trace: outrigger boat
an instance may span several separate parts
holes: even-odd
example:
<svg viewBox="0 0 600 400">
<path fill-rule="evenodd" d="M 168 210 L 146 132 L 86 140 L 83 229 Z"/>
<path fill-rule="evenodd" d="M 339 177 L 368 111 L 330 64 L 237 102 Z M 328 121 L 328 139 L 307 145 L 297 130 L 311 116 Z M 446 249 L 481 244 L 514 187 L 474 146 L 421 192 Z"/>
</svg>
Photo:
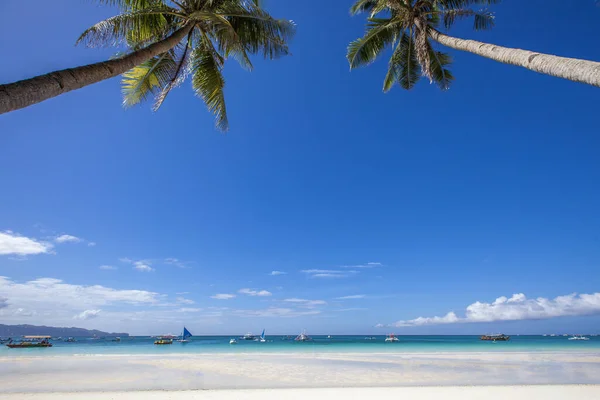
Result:
<svg viewBox="0 0 600 400">
<path fill-rule="evenodd" d="M 386 336 L 385 342 L 397 342 L 400 340 L 394 335 L 396 334 L 390 334 Z"/>
<path fill-rule="evenodd" d="M 183 330 L 181 337 L 182 338 L 177 341 L 181 343 L 186 343 L 190 341 L 188 339 L 193 336 L 187 329 L 187 328 L 184 327 Z"/>
<path fill-rule="evenodd" d="M 573 336 L 568 338 L 568 340 L 580 340 L 585 341 L 590 340 L 589 338 L 581 335 L 575 335 Z"/>
<path fill-rule="evenodd" d="M 300 342 L 312 341 L 312 338 L 307 335 L 306 332 L 307 331 L 304 331 L 294 339 L 295 341 Z"/>
<path fill-rule="evenodd" d="M 490 341 L 494 342 L 499 341 L 509 341 L 511 337 L 503 334 L 493 334 L 491 335 L 484 335 L 480 337 L 480 340 L 486 341 Z"/>
<path fill-rule="evenodd" d="M 49 341 L 51 338 L 51 336 L 24 336 L 22 340 L 18 343 L 13 343 L 12 340 L 7 344 L 7 347 L 12 348 L 41 348 L 52 347 L 52 345 Z"/>
<path fill-rule="evenodd" d="M 171 345 L 173 342 L 173 338 L 175 338 L 171 335 L 164 335 L 166 336 L 161 336 L 157 337 L 157 340 L 153 343 L 156 345 Z"/>
</svg>

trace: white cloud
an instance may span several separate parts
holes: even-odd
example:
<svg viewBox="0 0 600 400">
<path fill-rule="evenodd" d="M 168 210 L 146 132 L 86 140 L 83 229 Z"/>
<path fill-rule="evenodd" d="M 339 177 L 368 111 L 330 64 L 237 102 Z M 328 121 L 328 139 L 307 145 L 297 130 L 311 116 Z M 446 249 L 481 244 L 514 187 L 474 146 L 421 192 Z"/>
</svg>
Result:
<svg viewBox="0 0 600 400">
<path fill-rule="evenodd" d="M 88 247 L 92 247 L 96 246 L 96 242 L 88 242 Z"/>
<path fill-rule="evenodd" d="M 211 296 L 211 298 L 219 300 L 229 300 L 234 298 L 237 296 L 234 294 L 217 294 L 213 296 Z"/>
<path fill-rule="evenodd" d="M 155 270 L 155 269 L 150 266 L 152 265 L 150 260 L 134 260 L 127 258 L 120 258 L 119 260 L 122 262 L 127 263 L 133 265 L 133 269 L 134 269 L 141 272 L 151 272 Z"/>
<path fill-rule="evenodd" d="M 381 267 L 383 266 L 383 264 L 378 262 L 369 262 L 365 264 L 352 265 L 342 266 L 341 268 L 361 269 L 369 269 Z"/>
<path fill-rule="evenodd" d="M 366 295 L 362 295 L 362 294 L 360 295 L 351 295 L 339 297 L 335 298 L 338 300 L 345 300 L 358 299 L 362 299 L 366 298 Z"/>
<path fill-rule="evenodd" d="M 104 270 L 117 270 L 117 267 L 109 265 L 103 265 L 99 267 L 99 269 Z"/>
<path fill-rule="evenodd" d="M 326 301 L 322 300 L 312 300 L 297 298 L 290 298 L 282 300 L 285 302 L 298 304 L 298 307 L 311 308 L 322 305 L 326 305 L 327 303 Z"/>
<path fill-rule="evenodd" d="M 180 295 L 185 295 L 190 293 L 188 292 L 178 292 L 175 294 Z"/>
<path fill-rule="evenodd" d="M 346 278 L 354 275 L 358 273 L 358 271 L 350 271 L 346 270 L 342 271 L 338 270 L 311 269 L 310 269 L 306 270 L 301 270 L 301 272 L 307 275 L 312 278 Z"/>
<path fill-rule="evenodd" d="M 184 269 L 191 268 L 187 265 L 190 263 L 182 261 L 176 258 L 166 258 L 164 261 L 166 264 L 174 266 L 180 268 Z"/>
<path fill-rule="evenodd" d="M 74 319 L 87 320 L 97 318 L 101 311 L 100 309 L 94 310 L 89 309 L 91 310 L 86 310 L 81 313 L 76 315 L 73 317 Z"/>
<path fill-rule="evenodd" d="M 259 290 L 259 291 L 246 288 L 245 288 L 238 290 L 238 293 L 247 295 L 252 296 L 256 296 L 263 297 L 270 296 L 273 294 L 272 293 L 266 290 Z"/>
<path fill-rule="evenodd" d="M 571 294 L 549 299 L 541 297 L 534 299 L 528 299 L 524 294 L 520 293 L 508 298 L 504 296 L 498 298 L 492 303 L 475 302 L 466 308 L 464 317 L 458 317 L 454 312 L 450 312 L 443 317 L 421 317 L 411 320 L 402 320 L 391 325 L 400 327 L 445 324 L 527 320 L 537 320 L 568 316 L 579 316 L 600 314 L 600 293 L 586 294 Z"/>
<path fill-rule="evenodd" d="M 55 242 L 58 243 L 78 243 L 82 241 L 82 239 L 75 236 L 70 235 L 66 234 L 64 234 L 54 238 Z"/>
<path fill-rule="evenodd" d="M 221 316 L 225 311 L 221 308 L 200 310 L 181 303 L 169 302 L 166 295 L 148 291 L 106 287 L 99 285 L 81 285 L 64 282 L 58 279 L 46 278 L 20 282 L 4 277 L 0 277 L 0 324 L 29 324 L 55 326 L 76 326 L 89 329 L 98 329 L 113 332 L 128 332 L 135 335 L 145 335 L 153 333 L 166 332 L 174 326 L 179 326 L 185 322 L 186 313 L 193 313 L 193 323 L 213 327 L 222 324 Z M 102 310 L 97 319 L 91 319 L 92 313 L 82 314 L 86 310 Z M 89 319 L 72 318 L 81 316 Z"/>
<path fill-rule="evenodd" d="M 280 271 L 274 270 L 276 271 L 273 271 L 268 275 L 275 276 L 288 274 L 286 272 Z"/>
<path fill-rule="evenodd" d="M 178 309 L 177 308 L 176 312 L 181 313 L 195 313 L 203 311 L 203 309 L 201 308 L 184 308 L 186 307 Z"/>
<path fill-rule="evenodd" d="M 190 304 L 195 304 L 195 301 L 188 299 L 187 299 L 183 297 L 177 297 L 176 300 L 178 303 L 183 304 L 192 305 Z"/>
<path fill-rule="evenodd" d="M 244 317 L 272 317 L 289 318 L 301 316 L 314 315 L 320 314 L 321 312 L 317 310 L 311 310 L 301 311 L 289 308 L 281 308 L 271 307 L 266 309 L 252 310 L 233 310 L 234 314 Z"/>
<path fill-rule="evenodd" d="M 53 246 L 49 243 L 39 241 L 35 239 L 22 236 L 11 231 L 0 232 L 0 255 L 12 255 L 23 256 L 50 253 Z"/>
<path fill-rule="evenodd" d="M 154 271 L 154 268 L 151 267 L 146 263 L 142 261 L 136 261 L 133 268 L 141 272 L 150 272 Z"/>
<path fill-rule="evenodd" d="M 356 307 L 355 308 L 351 308 L 335 309 L 331 311 L 340 312 L 346 312 L 359 311 L 368 310 L 368 308 Z"/>
</svg>

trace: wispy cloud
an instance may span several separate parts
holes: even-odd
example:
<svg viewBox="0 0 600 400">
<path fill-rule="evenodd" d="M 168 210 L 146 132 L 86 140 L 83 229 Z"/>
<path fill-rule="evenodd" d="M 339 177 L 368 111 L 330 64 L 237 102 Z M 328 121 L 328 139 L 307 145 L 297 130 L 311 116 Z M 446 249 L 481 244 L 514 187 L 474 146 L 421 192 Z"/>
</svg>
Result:
<svg viewBox="0 0 600 400">
<path fill-rule="evenodd" d="M 336 300 L 344 300 L 359 299 L 363 299 L 367 297 L 368 296 L 361 294 L 357 294 L 359 295 L 351 295 L 339 297 L 336 298 Z"/>
<path fill-rule="evenodd" d="M 11 255 L 22 256 L 42 254 L 47 254 L 52 252 L 53 245 L 33 238 L 29 238 L 10 231 L 0 232 L 0 255 Z"/>
<path fill-rule="evenodd" d="M 101 311 L 102 310 L 99 309 L 95 310 L 86 310 L 81 313 L 76 315 L 73 317 L 74 319 L 87 320 L 97 318 L 101 312 Z"/>
<path fill-rule="evenodd" d="M 108 265 L 103 265 L 99 267 L 99 269 L 104 270 L 117 270 L 118 268 L 114 266 Z"/>
<path fill-rule="evenodd" d="M 298 307 L 309 308 L 313 308 L 319 306 L 326 305 L 327 303 L 326 301 L 322 300 L 312 300 L 297 298 L 287 298 L 289 299 L 285 299 L 282 301 L 289 303 L 294 303 L 298 305 Z"/>
<path fill-rule="evenodd" d="M 383 264 L 379 262 L 367 262 L 369 263 L 354 265 L 349 265 L 343 266 L 340 268 L 359 269 L 369 269 L 381 267 L 383 266 Z"/>
<path fill-rule="evenodd" d="M 183 297 L 177 297 L 176 299 L 177 303 L 189 305 L 195 304 L 195 301 L 191 300 L 192 299 L 187 299 Z"/>
<path fill-rule="evenodd" d="M 338 312 L 344 312 L 361 311 L 368 310 L 368 308 L 360 307 L 356 307 L 354 308 L 350 308 L 334 309 L 331 311 Z"/>
<path fill-rule="evenodd" d="M 60 244 L 65 243 L 79 243 L 83 241 L 84 240 L 80 238 L 72 235 L 65 234 L 55 237 L 54 240 L 55 242 Z"/>
<path fill-rule="evenodd" d="M 192 268 L 189 266 L 190 262 L 183 261 L 176 258 L 166 258 L 164 261 L 166 264 L 174 266 L 183 269 Z"/>
<path fill-rule="evenodd" d="M 229 300 L 234 298 L 237 296 L 234 294 L 218 294 L 211 296 L 211 298 L 219 300 Z"/>
<path fill-rule="evenodd" d="M 181 313 L 195 313 L 203 311 L 203 309 L 201 308 L 188 308 L 184 307 L 184 308 L 177 309 L 176 312 Z"/>
<path fill-rule="evenodd" d="M 586 294 L 572 294 L 561 296 L 551 299 L 541 297 L 534 299 L 529 299 L 521 293 L 508 298 L 504 296 L 497 298 L 493 303 L 476 302 L 466 307 L 464 318 L 451 311 L 442 317 L 421 317 L 410 320 L 402 320 L 392 324 L 390 326 L 402 327 L 462 323 L 469 323 L 524 320 L 537 320 L 568 316 L 579 316 L 600 314 L 600 293 Z"/>
<path fill-rule="evenodd" d="M 315 269 L 309 269 L 307 270 L 301 270 L 300 272 L 305 274 L 312 278 L 346 278 L 357 274 L 359 271 L 349 270 L 337 270 Z"/>
<path fill-rule="evenodd" d="M 274 276 L 284 275 L 288 273 L 281 271 L 274 270 L 276 271 L 272 271 L 269 275 Z"/>
<path fill-rule="evenodd" d="M 265 297 L 270 296 L 273 294 L 272 293 L 266 290 L 255 290 L 247 288 L 243 288 L 238 291 L 238 293 L 247 295 L 252 296 Z"/>
<path fill-rule="evenodd" d="M 120 258 L 119 260 L 122 262 L 127 263 L 133 265 L 133 269 L 134 269 L 141 272 L 151 272 L 155 270 L 152 266 L 152 262 L 149 260 L 135 260 L 127 258 Z"/>
<path fill-rule="evenodd" d="M 87 245 L 89 247 L 93 247 L 97 245 L 97 243 L 95 242 L 88 242 Z"/>
</svg>

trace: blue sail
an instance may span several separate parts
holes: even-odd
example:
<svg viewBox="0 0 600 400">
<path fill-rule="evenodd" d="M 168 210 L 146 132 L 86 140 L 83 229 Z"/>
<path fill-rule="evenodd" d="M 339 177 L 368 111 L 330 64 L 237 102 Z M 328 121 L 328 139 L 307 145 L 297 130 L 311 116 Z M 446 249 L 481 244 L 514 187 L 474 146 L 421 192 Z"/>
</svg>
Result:
<svg viewBox="0 0 600 400">
<path fill-rule="evenodd" d="M 183 331 L 183 335 L 182 335 L 184 339 L 194 336 L 187 330 L 188 329 L 184 327 Z"/>
<path fill-rule="evenodd" d="M 260 338 L 264 340 L 265 338 L 265 330 L 263 329 L 262 333 L 260 337 Z"/>
</svg>

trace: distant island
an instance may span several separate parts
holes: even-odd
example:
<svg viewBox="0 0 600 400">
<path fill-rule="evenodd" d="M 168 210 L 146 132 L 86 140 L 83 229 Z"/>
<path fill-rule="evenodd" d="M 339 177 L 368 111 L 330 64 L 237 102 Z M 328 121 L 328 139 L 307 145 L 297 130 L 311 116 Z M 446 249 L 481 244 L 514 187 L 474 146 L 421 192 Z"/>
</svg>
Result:
<svg viewBox="0 0 600 400">
<path fill-rule="evenodd" d="M 55 327 L 26 325 L 6 325 L 0 324 L 0 337 L 14 337 L 26 335 L 45 335 L 57 337 L 57 336 L 78 337 L 109 336 L 129 337 L 129 333 L 112 333 L 95 330 L 91 330 L 73 327 Z"/>
</svg>

